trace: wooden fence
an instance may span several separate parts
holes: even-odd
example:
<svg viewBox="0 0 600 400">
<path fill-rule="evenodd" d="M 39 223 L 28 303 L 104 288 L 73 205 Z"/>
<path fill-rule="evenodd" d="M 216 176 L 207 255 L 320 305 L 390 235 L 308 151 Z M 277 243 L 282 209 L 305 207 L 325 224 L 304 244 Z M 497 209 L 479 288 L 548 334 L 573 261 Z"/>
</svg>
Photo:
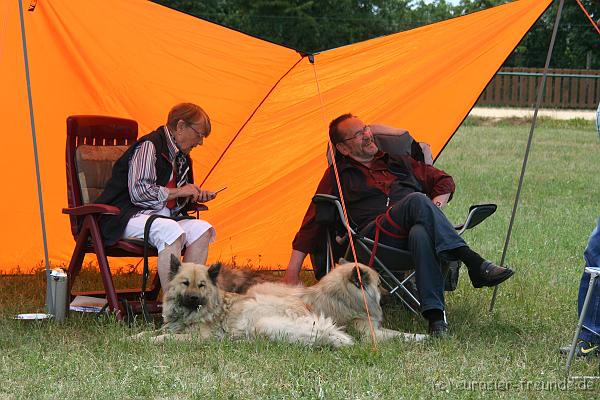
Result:
<svg viewBox="0 0 600 400">
<path fill-rule="evenodd" d="M 600 70 L 550 69 L 547 76 L 544 96 L 541 107 L 546 108 L 589 109 L 596 109 L 600 100 Z M 532 108 L 536 104 L 538 86 L 541 82 L 543 69 L 519 68 L 503 68 L 492 80 L 479 99 L 477 105 L 485 106 L 522 107 Z"/>
</svg>

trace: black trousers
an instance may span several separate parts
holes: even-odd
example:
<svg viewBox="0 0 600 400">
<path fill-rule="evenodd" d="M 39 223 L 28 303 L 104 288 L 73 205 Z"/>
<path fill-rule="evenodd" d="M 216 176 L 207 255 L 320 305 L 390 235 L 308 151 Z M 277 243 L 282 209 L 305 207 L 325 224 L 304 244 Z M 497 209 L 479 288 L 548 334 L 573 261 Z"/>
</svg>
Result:
<svg viewBox="0 0 600 400">
<path fill-rule="evenodd" d="M 404 239 L 396 238 L 380 233 L 380 243 L 409 251 L 415 263 L 416 281 L 422 312 L 432 309 L 444 310 L 444 279 L 441 265 L 441 261 L 455 261 L 447 251 L 466 245 L 442 211 L 434 205 L 428 197 L 421 193 L 412 193 L 394 205 L 390 211 L 390 216 L 395 223 L 403 227 L 408 233 L 408 237 Z M 396 229 L 384 219 L 383 228 L 394 233 L 399 233 Z M 373 228 L 365 236 L 374 237 L 375 229 Z"/>
</svg>

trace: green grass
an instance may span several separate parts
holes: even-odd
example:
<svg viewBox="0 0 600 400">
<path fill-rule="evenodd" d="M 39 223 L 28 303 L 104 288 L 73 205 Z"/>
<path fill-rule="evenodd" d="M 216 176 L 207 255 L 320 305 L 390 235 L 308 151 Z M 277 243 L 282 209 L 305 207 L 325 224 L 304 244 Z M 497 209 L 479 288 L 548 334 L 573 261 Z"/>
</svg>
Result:
<svg viewBox="0 0 600 400">
<path fill-rule="evenodd" d="M 480 398 L 488 395 L 501 398 L 599 398 L 600 381 L 564 380 L 565 358 L 556 353 L 559 346 L 569 342 L 576 323 L 576 298 L 584 246 L 600 212 L 600 196 L 598 155 L 600 146 L 593 124 L 580 120 L 564 122 L 541 119 L 536 131 L 506 262 L 517 270 L 515 277 L 500 287 L 495 312 L 487 313 L 492 289 L 472 289 L 463 269 L 458 290 L 447 295 L 448 315 L 452 333 L 450 339 L 415 345 L 400 342 L 363 344 L 344 350 L 320 349 L 262 341 L 250 342 L 168 343 L 158 346 L 128 340 L 129 335 L 141 329 L 123 327 L 110 318 L 72 314 L 64 324 L 14 321 L 11 317 L 18 312 L 42 311 L 45 286 L 43 274 L 0 277 L 0 381 L 0 398 L 99 398 L 239 399 L 262 398 L 386 399 L 391 398 Z M 500 261 L 530 126 L 518 120 L 504 121 L 468 119 L 435 165 L 454 175 L 458 190 L 446 211 L 452 221 L 462 220 L 470 203 L 494 202 L 500 205 L 496 215 L 464 236 L 473 248 L 488 258 Z M 386 325 L 404 331 L 424 332 L 426 323 L 397 307 L 386 308 Z M 599 376 L 599 360 L 574 360 L 573 375 Z M 122 273 L 118 280 L 139 283 L 139 275 Z M 86 280 L 98 287 L 98 275 L 86 270 Z"/>
</svg>

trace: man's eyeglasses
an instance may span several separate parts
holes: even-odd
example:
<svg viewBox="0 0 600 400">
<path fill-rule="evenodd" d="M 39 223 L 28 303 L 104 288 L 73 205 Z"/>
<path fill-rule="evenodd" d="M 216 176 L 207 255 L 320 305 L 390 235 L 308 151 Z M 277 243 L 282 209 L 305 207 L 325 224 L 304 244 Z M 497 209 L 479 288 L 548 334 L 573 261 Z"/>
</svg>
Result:
<svg viewBox="0 0 600 400">
<path fill-rule="evenodd" d="M 351 136 L 342 140 L 339 142 L 337 143 L 342 143 L 347 141 L 352 140 L 357 138 L 362 140 L 366 132 L 371 130 L 371 129 L 370 125 L 365 125 L 362 129 L 356 132 Z"/>
</svg>

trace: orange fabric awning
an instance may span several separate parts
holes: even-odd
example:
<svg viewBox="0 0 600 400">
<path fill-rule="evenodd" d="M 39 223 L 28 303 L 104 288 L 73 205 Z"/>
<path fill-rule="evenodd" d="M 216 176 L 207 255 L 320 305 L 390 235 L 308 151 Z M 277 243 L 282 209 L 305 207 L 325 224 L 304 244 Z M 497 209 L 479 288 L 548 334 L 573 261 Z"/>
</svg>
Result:
<svg viewBox="0 0 600 400">
<path fill-rule="evenodd" d="M 316 54 L 314 64 L 297 52 L 146 1 L 90 0 L 83 2 L 64 0 L 39 0 L 34 11 L 24 13 L 32 99 L 48 249 L 52 265 L 68 263 L 74 244 L 67 217 L 60 212 L 67 205 L 64 154 L 66 116 L 77 114 L 101 114 L 137 119 L 141 135 L 163 124 L 170 106 L 180 101 L 192 101 L 206 109 L 213 123 L 213 134 L 193 154 L 195 175 L 200 182 L 233 139 L 231 146 L 203 186 L 210 189 L 228 186 L 202 217 L 214 224 L 219 235 L 210 250 L 210 260 L 275 267 L 286 266 L 293 238 L 324 168 L 328 121 L 342 113 L 353 112 L 365 120 L 407 128 L 418 140 L 430 143 L 435 157 L 443 149 L 497 70 L 552 0 L 520 0 L 466 16 Z M 0 9 L 0 87 L 4 88 L 1 109 L 6 141 L 0 159 L 0 176 L 5 188 L 0 199 L 0 208 L 6 212 L 0 233 L 0 272 L 27 271 L 44 259 L 35 165 L 18 2 L 2 2 Z"/>
</svg>

